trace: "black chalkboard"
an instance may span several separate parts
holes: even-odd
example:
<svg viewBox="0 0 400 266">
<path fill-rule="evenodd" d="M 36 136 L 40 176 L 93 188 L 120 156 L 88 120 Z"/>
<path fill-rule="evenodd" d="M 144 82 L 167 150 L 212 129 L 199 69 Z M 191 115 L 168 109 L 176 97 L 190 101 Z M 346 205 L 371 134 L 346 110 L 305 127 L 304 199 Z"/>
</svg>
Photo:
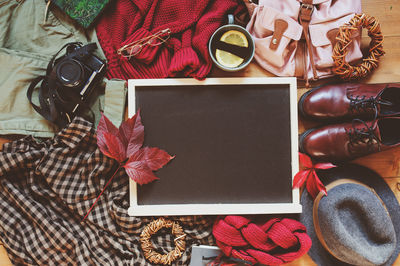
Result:
<svg viewBox="0 0 400 266">
<path fill-rule="evenodd" d="M 292 138 L 298 138 L 291 131 L 291 123 L 298 123 L 291 118 L 290 84 L 202 84 L 198 82 L 194 85 L 134 85 L 135 110 L 140 109 L 145 131 L 145 146 L 161 148 L 176 156 L 168 165 L 155 173 L 160 179 L 147 185 L 137 186 L 137 206 L 176 204 L 246 204 L 269 203 L 290 203 L 294 202 L 292 190 Z"/>
</svg>

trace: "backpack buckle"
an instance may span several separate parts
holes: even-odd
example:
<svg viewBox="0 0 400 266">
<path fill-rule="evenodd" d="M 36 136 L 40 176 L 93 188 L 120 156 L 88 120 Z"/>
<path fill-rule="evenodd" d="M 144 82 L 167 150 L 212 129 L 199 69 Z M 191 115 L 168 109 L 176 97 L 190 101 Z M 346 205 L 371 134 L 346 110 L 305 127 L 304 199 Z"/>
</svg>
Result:
<svg viewBox="0 0 400 266">
<path fill-rule="evenodd" d="M 312 14 L 314 10 L 314 6 L 313 4 L 309 4 L 301 3 L 300 8 L 300 15 L 301 15 L 303 11 L 307 11 L 307 9 L 310 13 L 309 14 L 311 17 L 311 13 Z"/>
</svg>

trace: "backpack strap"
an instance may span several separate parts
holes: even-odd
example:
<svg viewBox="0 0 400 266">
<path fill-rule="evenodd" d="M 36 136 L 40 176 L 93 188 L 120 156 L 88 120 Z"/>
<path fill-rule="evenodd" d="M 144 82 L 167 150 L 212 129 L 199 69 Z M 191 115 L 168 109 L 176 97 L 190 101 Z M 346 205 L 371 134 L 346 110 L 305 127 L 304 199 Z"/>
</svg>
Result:
<svg viewBox="0 0 400 266">
<path fill-rule="evenodd" d="M 315 7 L 313 3 L 313 0 L 302 0 L 300 6 L 299 17 L 299 21 L 303 28 L 304 35 L 308 49 L 308 51 L 313 72 L 314 79 L 317 79 L 318 77 L 316 70 L 312 48 L 312 44 L 310 39 L 309 30 L 309 26 L 311 19 L 311 17 Z M 307 75 L 307 71 L 305 71 L 304 75 Z M 307 78 L 307 82 L 308 84 L 308 80 Z"/>
</svg>

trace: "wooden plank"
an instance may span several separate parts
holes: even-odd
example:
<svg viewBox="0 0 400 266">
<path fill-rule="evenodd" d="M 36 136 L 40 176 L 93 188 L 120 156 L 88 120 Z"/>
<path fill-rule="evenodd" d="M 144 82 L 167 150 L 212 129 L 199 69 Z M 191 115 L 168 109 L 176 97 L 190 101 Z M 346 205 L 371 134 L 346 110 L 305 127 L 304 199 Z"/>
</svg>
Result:
<svg viewBox="0 0 400 266">
<path fill-rule="evenodd" d="M 12 264 L 8 257 L 7 252 L 2 244 L 1 246 L 0 244 L 0 265 L 3 266 L 11 266 Z"/>
<path fill-rule="evenodd" d="M 378 153 L 373 154 L 354 160 L 354 162 L 372 169 L 383 177 L 400 177 L 400 147 L 398 147 L 393 149 Z"/>
<path fill-rule="evenodd" d="M 363 13 L 369 14 L 369 15 L 373 16 L 378 19 L 381 25 L 382 33 L 386 36 L 391 36 L 395 35 L 400 36 L 400 30 L 398 22 L 400 17 L 400 0 L 362 0 L 362 7 Z"/>
<path fill-rule="evenodd" d="M 3 144 L 9 142 L 10 140 L 10 138 L 0 137 L 0 151 L 2 148 Z"/>
<path fill-rule="evenodd" d="M 400 44 L 400 36 L 394 36 L 386 37 L 386 35 L 383 44 L 384 50 L 386 54 L 380 58 L 379 66 L 369 77 L 362 81 L 368 83 L 379 83 L 400 82 L 400 47 L 399 42 Z M 363 38 L 363 46 L 370 41 L 369 39 Z"/>
</svg>

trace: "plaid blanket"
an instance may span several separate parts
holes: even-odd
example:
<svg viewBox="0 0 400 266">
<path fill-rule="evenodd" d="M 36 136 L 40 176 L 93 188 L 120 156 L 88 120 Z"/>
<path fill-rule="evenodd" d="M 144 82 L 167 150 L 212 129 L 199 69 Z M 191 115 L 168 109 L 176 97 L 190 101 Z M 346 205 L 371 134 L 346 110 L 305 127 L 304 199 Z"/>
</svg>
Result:
<svg viewBox="0 0 400 266">
<path fill-rule="evenodd" d="M 80 222 L 108 180 L 117 168 L 117 163 L 101 153 L 97 147 L 95 131 L 89 122 L 78 117 L 52 139 L 41 141 L 35 140 L 30 136 L 4 145 L 0 157 L 0 238 L 9 255 L 10 259 L 14 264 L 35 265 L 150 265 L 144 258 L 139 242 L 139 236 L 144 226 L 156 217 L 131 217 L 127 215 L 129 190 L 128 185 L 128 178 L 123 169 L 119 171 L 110 185 L 105 191 L 86 220 Z M 200 216 L 169 217 L 169 219 L 177 220 L 185 230 L 187 249 L 176 265 L 188 265 L 190 260 L 191 246 L 195 244 L 215 244 L 211 232 L 212 219 Z M 173 235 L 166 231 L 154 237 L 153 243 L 159 253 L 167 253 L 174 248 Z"/>
</svg>

